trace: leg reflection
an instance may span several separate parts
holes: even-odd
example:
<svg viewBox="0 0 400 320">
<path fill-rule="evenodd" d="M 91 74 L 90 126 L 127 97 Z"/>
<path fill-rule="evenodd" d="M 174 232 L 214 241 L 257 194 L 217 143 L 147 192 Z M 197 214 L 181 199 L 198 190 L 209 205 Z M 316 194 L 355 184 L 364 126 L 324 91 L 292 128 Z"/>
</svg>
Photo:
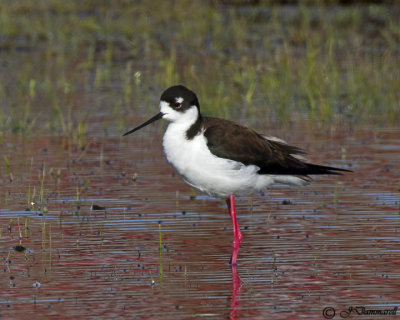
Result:
<svg viewBox="0 0 400 320">
<path fill-rule="evenodd" d="M 240 296 L 241 284 L 241 280 L 237 272 L 237 266 L 235 265 L 231 265 L 232 279 L 232 289 L 231 304 L 230 319 L 233 320 L 237 319 L 237 313 L 239 309 Z"/>
</svg>

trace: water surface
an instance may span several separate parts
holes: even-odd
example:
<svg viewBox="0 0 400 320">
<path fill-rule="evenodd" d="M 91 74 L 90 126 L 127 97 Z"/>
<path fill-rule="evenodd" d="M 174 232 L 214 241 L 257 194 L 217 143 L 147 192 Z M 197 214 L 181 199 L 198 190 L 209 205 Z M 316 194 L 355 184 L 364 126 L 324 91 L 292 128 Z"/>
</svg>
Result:
<svg viewBox="0 0 400 320">
<path fill-rule="evenodd" d="M 120 138 L 89 137 L 85 148 L 81 149 L 64 138 L 6 136 L 1 145 L 1 154 L 7 156 L 10 166 L 1 163 L 1 230 L 0 247 L 2 266 L 0 297 L 0 315 L 8 320 L 35 317 L 61 319 L 108 319 L 112 318 L 173 319 L 207 318 L 212 319 L 322 319 L 323 308 L 334 307 L 337 315 L 352 306 L 363 306 L 369 309 L 389 309 L 398 305 L 400 205 L 399 192 L 399 130 L 371 128 L 316 134 L 304 123 L 297 123 L 290 133 L 284 129 L 258 128 L 264 132 L 280 136 L 306 149 L 314 162 L 353 169 L 354 173 L 338 176 L 317 177 L 310 186 L 299 188 L 279 186 L 268 189 L 265 193 L 237 199 L 239 222 L 244 236 L 237 267 L 233 270 L 228 264 L 231 251 L 232 232 L 230 219 L 224 201 L 195 194 L 165 161 L 160 143 L 161 129 L 156 126 L 148 130 L 152 134 Z M 26 250 L 20 253 L 14 249 L 21 244 Z M 43 192 L 42 206 L 39 199 L 41 188 Z"/>
</svg>

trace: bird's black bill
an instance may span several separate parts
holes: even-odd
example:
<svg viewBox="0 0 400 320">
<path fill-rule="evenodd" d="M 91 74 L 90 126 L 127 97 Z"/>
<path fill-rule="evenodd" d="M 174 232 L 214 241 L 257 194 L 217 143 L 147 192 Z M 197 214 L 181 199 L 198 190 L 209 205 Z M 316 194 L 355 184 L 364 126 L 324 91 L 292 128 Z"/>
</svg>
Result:
<svg viewBox="0 0 400 320">
<path fill-rule="evenodd" d="M 163 117 L 163 113 L 159 112 L 161 113 L 159 113 L 147 121 L 135 128 L 129 131 L 122 135 L 124 136 L 128 135 L 150 124 L 162 118 Z"/>
</svg>

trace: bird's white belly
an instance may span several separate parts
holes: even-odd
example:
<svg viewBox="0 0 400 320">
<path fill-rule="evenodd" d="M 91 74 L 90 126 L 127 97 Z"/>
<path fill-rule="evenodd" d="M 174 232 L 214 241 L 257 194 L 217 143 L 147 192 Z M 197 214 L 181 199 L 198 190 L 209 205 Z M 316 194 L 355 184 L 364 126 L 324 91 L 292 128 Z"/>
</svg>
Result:
<svg viewBox="0 0 400 320">
<path fill-rule="evenodd" d="M 258 191 L 275 182 L 274 176 L 270 175 L 260 175 L 256 173 L 260 169 L 254 165 L 246 166 L 239 162 L 227 159 L 220 158 L 214 155 L 208 150 L 206 138 L 201 134 L 196 136 L 191 140 L 186 139 L 186 133 L 187 127 L 174 124 L 170 124 L 168 127 L 163 139 L 163 146 L 167 159 L 188 184 L 204 193 L 214 196 L 226 198 L 233 193 L 237 195 L 243 195 Z"/>
</svg>

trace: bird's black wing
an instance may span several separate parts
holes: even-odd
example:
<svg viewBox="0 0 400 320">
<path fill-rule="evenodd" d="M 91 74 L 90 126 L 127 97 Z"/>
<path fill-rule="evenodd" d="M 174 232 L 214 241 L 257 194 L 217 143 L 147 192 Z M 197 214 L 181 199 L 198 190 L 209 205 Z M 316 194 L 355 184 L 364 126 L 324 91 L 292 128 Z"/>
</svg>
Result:
<svg viewBox="0 0 400 320">
<path fill-rule="evenodd" d="M 348 171 L 348 170 L 331 167 L 316 165 L 307 163 L 295 157 L 297 155 L 302 155 L 306 153 L 300 148 L 288 145 L 282 142 L 268 139 L 251 129 L 227 120 L 205 117 L 203 121 L 204 125 L 204 134 L 207 140 L 207 145 L 212 154 L 219 157 L 234 160 L 242 163 L 245 165 L 256 165 L 261 168 L 258 173 L 265 174 L 298 175 L 321 174 L 341 174 L 335 171 Z"/>
</svg>

